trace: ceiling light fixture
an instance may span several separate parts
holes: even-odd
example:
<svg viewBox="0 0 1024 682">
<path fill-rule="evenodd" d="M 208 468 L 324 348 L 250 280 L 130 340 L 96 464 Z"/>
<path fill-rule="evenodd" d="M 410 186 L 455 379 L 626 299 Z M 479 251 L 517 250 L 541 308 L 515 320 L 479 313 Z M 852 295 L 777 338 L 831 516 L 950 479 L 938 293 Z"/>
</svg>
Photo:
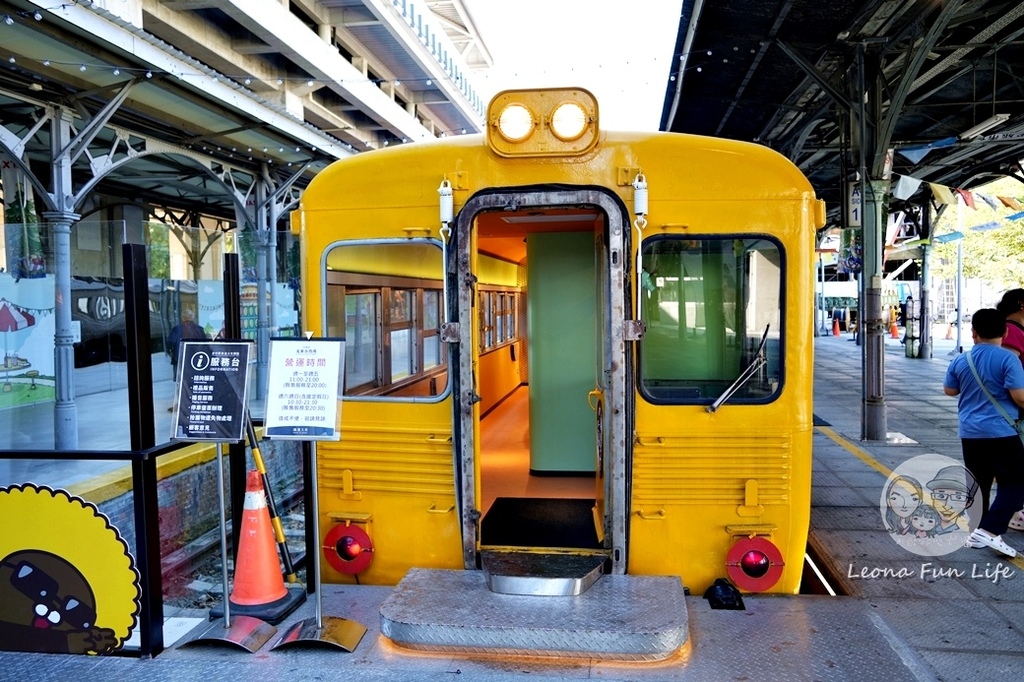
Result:
<svg viewBox="0 0 1024 682">
<path fill-rule="evenodd" d="M 969 140 L 977 137 L 1010 119 L 1010 114 L 996 114 L 958 135 L 961 140 Z"/>
</svg>

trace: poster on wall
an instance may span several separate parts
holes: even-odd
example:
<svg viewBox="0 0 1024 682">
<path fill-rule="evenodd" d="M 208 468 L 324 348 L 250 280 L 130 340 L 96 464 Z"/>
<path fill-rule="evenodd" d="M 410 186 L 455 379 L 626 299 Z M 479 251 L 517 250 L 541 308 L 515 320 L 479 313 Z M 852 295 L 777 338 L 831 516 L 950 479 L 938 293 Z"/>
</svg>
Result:
<svg viewBox="0 0 1024 682">
<path fill-rule="evenodd" d="M 0 267 L 17 279 L 32 278 L 42 278 L 46 276 L 45 256 L 41 236 L 41 228 L 36 211 L 32 187 L 22 169 L 9 154 L 0 149 L 0 184 L 4 189 L 3 218 L 0 222 L 0 228 L 3 232 L 3 250 L 6 256 Z"/>
<path fill-rule="evenodd" d="M 54 303 L 54 280 L 52 276 L 35 279 L 19 279 L 7 273 L 0 273 L 0 333 L 2 348 L 0 359 L 0 410 L 55 400 L 54 340 L 55 330 Z"/>
</svg>

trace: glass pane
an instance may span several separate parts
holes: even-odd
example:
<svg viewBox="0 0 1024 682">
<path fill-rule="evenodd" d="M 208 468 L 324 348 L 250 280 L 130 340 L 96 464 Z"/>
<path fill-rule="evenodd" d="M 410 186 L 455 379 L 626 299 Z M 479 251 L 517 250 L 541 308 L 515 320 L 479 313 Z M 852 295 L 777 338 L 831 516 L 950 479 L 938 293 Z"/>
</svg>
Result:
<svg viewBox="0 0 1024 682">
<path fill-rule="evenodd" d="M 710 238 L 700 239 L 667 237 L 646 241 L 643 252 L 642 298 L 647 331 L 641 343 L 641 380 L 643 393 L 655 401 L 711 403 L 754 361 L 763 335 L 767 327 L 766 355 L 768 362 L 729 399 L 734 402 L 767 399 L 778 389 L 780 378 L 782 255 L 777 243 L 765 238 Z"/>
<path fill-rule="evenodd" d="M 412 375 L 412 334 L 410 329 L 395 330 L 391 334 L 391 377 L 392 381 L 396 381 Z"/>
<path fill-rule="evenodd" d="M 407 290 L 400 290 L 396 289 L 391 291 L 391 317 L 390 322 L 392 326 L 408 323 L 411 321 L 412 303 L 412 292 Z"/>
<path fill-rule="evenodd" d="M 378 295 L 371 293 L 349 295 L 345 297 L 345 320 L 344 335 L 346 342 L 345 387 L 347 392 L 349 388 L 373 383 L 378 375 L 377 366 L 379 339 L 376 332 L 378 317 L 377 311 Z"/>
<path fill-rule="evenodd" d="M 425 291 L 423 298 L 423 321 L 422 328 L 423 350 L 423 369 L 428 370 L 441 364 L 439 333 L 439 319 L 440 291 Z"/>
</svg>

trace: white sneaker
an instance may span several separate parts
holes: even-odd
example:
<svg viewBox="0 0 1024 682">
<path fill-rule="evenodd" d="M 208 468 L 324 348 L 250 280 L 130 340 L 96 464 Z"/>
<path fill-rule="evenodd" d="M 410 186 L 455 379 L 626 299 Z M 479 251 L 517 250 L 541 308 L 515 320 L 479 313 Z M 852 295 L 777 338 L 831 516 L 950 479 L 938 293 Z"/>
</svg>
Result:
<svg viewBox="0 0 1024 682">
<path fill-rule="evenodd" d="M 967 547 L 974 548 L 989 547 L 1006 556 L 1011 558 L 1016 557 L 1017 551 L 1004 542 L 1000 536 L 995 536 L 979 527 L 970 536 L 966 543 Z"/>
<path fill-rule="evenodd" d="M 1024 511 L 1017 511 L 1013 516 L 1009 522 L 1009 528 L 1020 531 L 1024 531 Z"/>
</svg>

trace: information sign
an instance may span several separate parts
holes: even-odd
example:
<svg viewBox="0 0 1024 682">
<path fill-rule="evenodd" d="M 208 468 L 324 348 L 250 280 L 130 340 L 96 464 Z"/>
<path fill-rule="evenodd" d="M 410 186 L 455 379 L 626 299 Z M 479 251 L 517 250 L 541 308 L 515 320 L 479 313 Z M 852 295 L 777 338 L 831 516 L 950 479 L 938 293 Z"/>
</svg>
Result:
<svg viewBox="0 0 1024 682">
<path fill-rule="evenodd" d="M 345 339 L 271 339 L 265 432 L 268 437 L 274 439 L 320 440 L 335 441 L 340 439 L 340 405 L 338 401 L 343 376 Z"/>
<path fill-rule="evenodd" d="M 199 342 L 187 341 L 182 343 L 176 401 L 176 417 L 173 422 L 172 440 L 181 441 L 203 441 L 236 442 L 243 440 L 248 391 L 251 344 L 247 342 Z"/>
</svg>

